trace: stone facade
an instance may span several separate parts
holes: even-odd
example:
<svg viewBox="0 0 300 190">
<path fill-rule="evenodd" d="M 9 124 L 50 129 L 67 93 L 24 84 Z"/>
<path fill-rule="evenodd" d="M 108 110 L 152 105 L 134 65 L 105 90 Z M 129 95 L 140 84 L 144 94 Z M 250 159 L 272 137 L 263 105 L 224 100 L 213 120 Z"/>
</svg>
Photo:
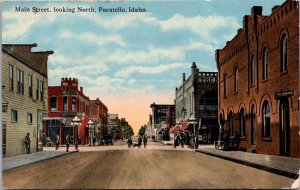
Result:
<svg viewBox="0 0 300 190">
<path fill-rule="evenodd" d="M 259 153 L 278 155 L 284 155 L 294 157 L 300 157 L 299 148 L 300 148 L 299 131 L 299 26 L 299 1 L 287 0 L 280 6 L 273 6 L 271 15 L 267 16 L 262 15 L 262 7 L 256 6 L 252 8 L 251 15 L 245 15 L 243 21 L 243 28 L 239 29 L 236 36 L 232 40 L 227 42 L 226 46 L 220 50 L 216 50 L 216 59 L 219 75 L 219 121 L 232 136 L 236 133 L 240 135 L 240 148 Z"/>
<path fill-rule="evenodd" d="M 213 128 L 218 128 L 218 105 L 218 92 L 217 88 L 218 74 L 217 72 L 199 72 L 199 68 L 198 70 L 195 61 L 191 67 L 191 75 L 185 80 L 185 73 L 183 73 L 182 85 L 179 86 L 175 91 L 176 122 L 176 123 L 180 123 L 185 120 L 188 120 L 192 115 L 196 118 L 197 124 L 201 120 L 201 127 L 206 128 L 208 130 L 203 132 L 208 133 L 214 132 L 212 133 L 217 133 Z M 217 134 L 209 134 L 212 136 L 217 136 Z"/>
<path fill-rule="evenodd" d="M 2 105 L 7 104 L 7 109 L 2 110 L 3 155 L 8 156 L 20 154 L 25 154 L 25 149 L 24 138 L 27 133 L 30 133 L 31 143 L 31 152 L 38 151 L 41 147 L 40 138 L 42 135 L 42 123 L 43 116 L 47 114 L 48 101 L 48 87 L 47 64 L 48 56 L 54 52 L 52 51 L 38 52 L 32 52 L 31 48 L 36 47 L 38 44 L 2 44 Z"/>
</svg>

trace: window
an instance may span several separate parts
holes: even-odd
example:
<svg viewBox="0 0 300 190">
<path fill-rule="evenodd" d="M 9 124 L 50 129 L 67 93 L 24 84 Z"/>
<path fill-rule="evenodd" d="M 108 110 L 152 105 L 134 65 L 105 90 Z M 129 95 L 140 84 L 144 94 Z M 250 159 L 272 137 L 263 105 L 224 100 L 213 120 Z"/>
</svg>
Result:
<svg viewBox="0 0 300 190">
<path fill-rule="evenodd" d="M 246 136 L 246 130 L 245 127 L 246 129 L 245 123 L 246 125 L 245 119 L 245 115 L 246 117 L 244 108 L 241 108 L 240 113 L 240 133 L 242 137 L 245 136 Z"/>
<path fill-rule="evenodd" d="M 18 69 L 17 70 L 17 87 L 18 85 L 17 90 L 19 91 L 16 91 L 20 94 L 24 94 L 24 72 Z"/>
<path fill-rule="evenodd" d="M 227 73 L 224 73 L 224 98 L 228 97 L 227 96 Z"/>
<path fill-rule="evenodd" d="M 39 79 L 36 79 L 36 100 L 40 99 L 39 98 Z"/>
<path fill-rule="evenodd" d="M 234 135 L 234 120 L 232 111 L 230 111 L 229 116 L 229 135 L 232 136 Z"/>
<path fill-rule="evenodd" d="M 13 122 L 17 122 L 18 120 L 18 114 L 16 110 L 11 110 L 11 121 Z"/>
<path fill-rule="evenodd" d="M 43 81 L 40 81 L 40 88 L 39 86 L 40 92 L 40 101 L 43 101 L 43 95 L 44 95 L 43 91 L 44 85 Z"/>
<path fill-rule="evenodd" d="M 33 114 L 29 113 L 27 115 L 27 124 L 30 125 L 32 124 L 32 115 Z"/>
<path fill-rule="evenodd" d="M 235 66 L 234 73 L 234 91 L 237 92 L 238 90 L 238 68 L 239 67 Z"/>
<path fill-rule="evenodd" d="M 63 111 L 68 111 L 68 98 L 69 97 L 65 96 L 63 98 Z"/>
<path fill-rule="evenodd" d="M 14 83 L 13 72 L 13 65 L 9 65 L 9 90 L 13 91 L 14 87 Z"/>
<path fill-rule="evenodd" d="M 262 116 L 262 126 L 263 124 L 262 128 L 263 132 L 262 130 L 262 137 L 270 137 L 270 107 L 268 101 L 265 101 L 263 104 L 262 111 L 263 115 Z"/>
<path fill-rule="evenodd" d="M 72 111 L 76 111 L 76 97 L 72 97 Z"/>
<path fill-rule="evenodd" d="M 28 80 L 28 87 L 29 97 L 32 97 L 33 95 L 33 91 L 32 84 L 33 80 L 32 82 L 32 77 L 33 76 L 29 75 Z"/>
<path fill-rule="evenodd" d="M 263 70 L 262 68 L 263 72 L 263 80 L 266 80 L 268 77 L 268 58 L 267 60 L 268 56 L 267 58 L 268 54 L 268 49 L 266 48 L 264 48 L 263 53 Z"/>
<path fill-rule="evenodd" d="M 250 68 L 250 85 L 254 85 L 255 83 L 255 71 L 256 73 L 255 69 L 255 65 L 254 56 L 251 57 Z"/>
<path fill-rule="evenodd" d="M 50 98 L 50 110 L 53 111 L 57 111 L 57 97 L 55 96 L 51 97 Z"/>
<path fill-rule="evenodd" d="M 281 37 L 280 46 L 280 52 L 281 50 L 280 57 L 280 62 L 281 72 L 283 72 L 287 71 L 287 38 L 285 34 Z"/>
</svg>

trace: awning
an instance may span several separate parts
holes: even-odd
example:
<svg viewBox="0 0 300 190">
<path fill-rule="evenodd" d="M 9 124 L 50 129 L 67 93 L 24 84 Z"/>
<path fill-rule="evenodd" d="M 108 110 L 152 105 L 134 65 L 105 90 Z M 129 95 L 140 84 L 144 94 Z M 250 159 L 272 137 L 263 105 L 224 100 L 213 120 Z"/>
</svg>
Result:
<svg viewBox="0 0 300 190">
<path fill-rule="evenodd" d="M 61 121 L 65 118 L 61 117 L 43 117 L 43 120 L 59 120 Z"/>
<path fill-rule="evenodd" d="M 181 121 L 182 125 L 182 130 L 187 131 L 191 128 L 190 127 L 188 121 L 189 120 L 183 120 Z"/>
<path fill-rule="evenodd" d="M 174 134 L 179 132 L 180 130 L 180 125 L 175 125 L 174 127 L 170 128 L 170 133 L 174 133 Z"/>
</svg>

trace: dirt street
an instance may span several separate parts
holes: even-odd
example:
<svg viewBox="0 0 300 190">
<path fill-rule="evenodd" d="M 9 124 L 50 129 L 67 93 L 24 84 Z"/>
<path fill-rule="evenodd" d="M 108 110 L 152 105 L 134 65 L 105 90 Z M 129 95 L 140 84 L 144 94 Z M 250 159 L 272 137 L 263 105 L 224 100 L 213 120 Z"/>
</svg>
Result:
<svg viewBox="0 0 300 190">
<path fill-rule="evenodd" d="M 190 151 L 151 149 L 152 144 L 148 149 L 129 149 L 90 151 L 75 153 L 19 168 L 4 172 L 3 177 L 4 188 L 15 189 L 27 188 L 66 189 L 101 189 L 105 188 L 124 189 L 148 188 L 152 189 L 157 188 L 174 188 L 178 189 L 189 188 L 265 188 L 279 188 L 290 187 L 293 182 L 292 179 L 270 173 L 213 157 Z"/>
</svg>

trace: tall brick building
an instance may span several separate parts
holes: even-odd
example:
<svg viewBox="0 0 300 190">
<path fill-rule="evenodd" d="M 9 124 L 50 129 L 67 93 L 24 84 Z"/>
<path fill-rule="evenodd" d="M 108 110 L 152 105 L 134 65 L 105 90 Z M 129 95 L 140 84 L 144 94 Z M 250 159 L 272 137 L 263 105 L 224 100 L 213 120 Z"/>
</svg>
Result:
<svg viewBox="0 0 300 190">
<path fill-rule="evenodd" d="M 52 139 L 50 140 L 55 140 L 56 135 L 59 135 L 61 140 L 60 143 L 64 145 L 65 137 L 68 133 L 71 137 L 71 142 L 75 143 L 76 138 L 73 138 L 80 134 L 80 139 L 82 144 L 88 143 L 88 139 L 89 131 L 87 124 L 89 120 L 90 112 L 90 108 L 89 97 L 85 96 L 83 91 L 83 87 L 78 88 L 78 80 L 74 78 L 61 78 L 61 86 L 48 86 L 48 117 L 44 118 L 44 133 Z M 72 120 L 77 115 L 81 120 L 80 127 L 79 125 L 78 130 L 73 126 L 71 124 Z"/>
<path fill-rule="evenodd" d="M 91 120 L 95 123 L 94 134 L 98 140 L 102 138 L 100 137 L 107 133 L 107 126 L 108 114 L 108 110 L 105 104 L 98 98 L 95 100 L 90 100 L 90 116 Z"/>
<path fill-rule="evenodd" d="M 267 16 L 262 15 L 262 7 L 256 6 L 252 7 L 251 15 L 245 15 L 243 19 L 243 28 L 239 29 L 235 37 L 227 42 L 226 46 L 220 50 L 216 50 L 216 59 L 219 75 L 218 90 L 219 88 L 219 122 L 232 136 L 236 133 L 240 135 L 240 148 L 259 153 L 300 157 L 299 120 L 299 13 L 299 1 L 287 0 L 280 6 L 273 6 L 271 15 Z"/>
</svg>

